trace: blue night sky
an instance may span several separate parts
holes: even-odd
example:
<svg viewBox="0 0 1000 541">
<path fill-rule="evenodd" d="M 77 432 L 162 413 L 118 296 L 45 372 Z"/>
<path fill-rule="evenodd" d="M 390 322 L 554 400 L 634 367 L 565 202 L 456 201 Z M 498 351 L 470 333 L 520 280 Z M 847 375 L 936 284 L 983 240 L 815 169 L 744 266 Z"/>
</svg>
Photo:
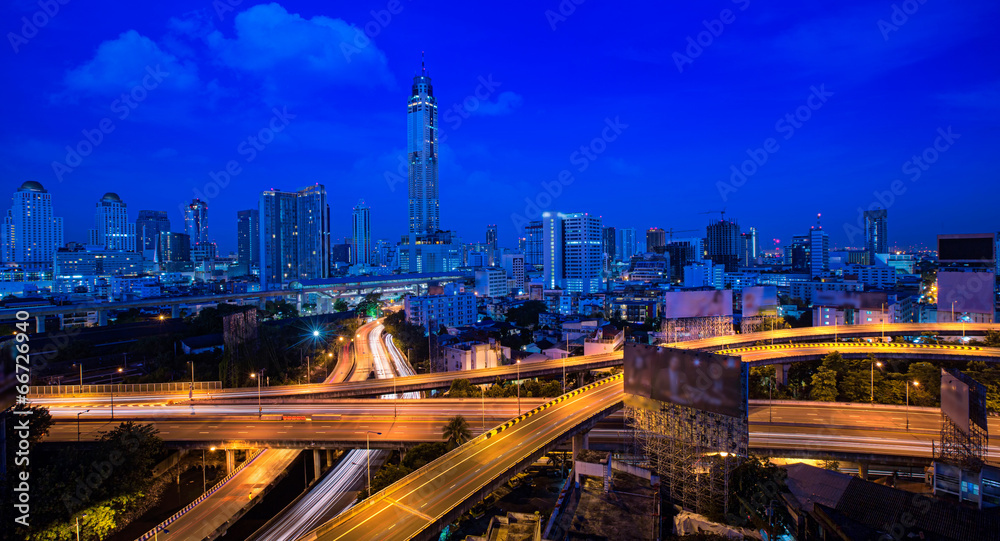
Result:
<svg viewBox="0 0 1000 541">
<path fill-rule="evenodd" d="M 765 248 L 807 231 L 819 212 L 835 246 L 861 243 L 851 232 L 860 208 L 879 203 L 873 192 L 888 192 L 890 239 L 895 246 L 931 245 L 937 233 L 997 231 L 1000 66 L 995 26 L 1000 12 L 997 2 L 897 1 L 884 0 L 813 3 L 714 0 L 689 6 L 595 0 L 489 3 L 397 1 L 260 3 L 218 0 L 125 3 L 70 0 L 46 21 L 36 0 L 14 0 L 1 7 L 4 125 L 0 145 L 0 190 L 5 197 L 25 180 L 39 180 L 53 195 L 56 214 L 65 218 L 67 240 L 85 240 L 96 201 L 107 191 L 120 193 L 134 219 L 139 209 L 169 210 L 174 231 L 183 230 L 179 205 L 200 194 L 209 201 L 211 233 L 225 253 L 235 249 L 235 211 L 255 207 L 262 188 L 297 189 L 319 181 L 329 188 L 333 238 L 350 235 L 350 209 L 363 197 L 372 208 L 373 236 L 397 240 L 406 227 L 406 185 L 398 163 L 405 150 L 405 102 L 423 50 L 432 76 L 444 141 L 440 155 L 441 224 L 470 242 L 484 240 L 486 223 L 498 223 L 501 245 L 512 246 L 518 217 L 535 218 L 526 199 L 552 211 L 596 213 L 615 227 L 701 229 L 723 208 L 744 227 L 757 226 Z M 90 154 L 67 165 L 67 145 L 88 150 L 85 136 L 106 129 Z M 239 174 L 215 184 L 211 177 L 232 162 Z M 23 16 L 46 24 L 25 28 Z M 733 166 L 751 174 L 734 179 Z M 361 38 L 366 24 L 374 39 Z"/>
</svg>

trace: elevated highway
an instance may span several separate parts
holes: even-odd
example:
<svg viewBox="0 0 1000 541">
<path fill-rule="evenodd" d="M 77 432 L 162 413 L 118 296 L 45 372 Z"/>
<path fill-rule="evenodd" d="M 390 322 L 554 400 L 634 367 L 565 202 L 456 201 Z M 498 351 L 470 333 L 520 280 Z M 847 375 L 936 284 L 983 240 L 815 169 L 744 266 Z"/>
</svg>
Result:
<svg viewBox="0 0 1000 541">
<path fill-rule="evenodd" d="M 754 366 L 819 359 L 835 351 L 839 352 L 844 359 L 862 359 L 871 354 L 881 359 L 910 359 L 952 361 L 958 358 L 966 360 L 981 360 L 985 362 L 1000 362 L 1000 348 L 943 344 L 912 344 L 837 342 L 839 343 L 802 343 L 755 346 L 731 349 L 717 350 L 716 354 L 739 356 L 744 361 Z"/>
</svg>

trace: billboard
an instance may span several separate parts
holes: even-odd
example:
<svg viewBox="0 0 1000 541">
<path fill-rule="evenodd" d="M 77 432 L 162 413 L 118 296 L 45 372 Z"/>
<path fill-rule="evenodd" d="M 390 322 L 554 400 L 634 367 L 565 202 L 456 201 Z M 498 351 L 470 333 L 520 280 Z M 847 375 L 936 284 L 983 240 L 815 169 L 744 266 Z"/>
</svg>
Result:
<svg viewBox="0 0 1000 541">
<path fill-rule="evenodd" d="M 698 317 L 733 316 L 732 290 L 711 290 L 709 291 L 669 291 L 664 294 L 664 318 L 668 319 Z"/>
<path fill-rule="evenodd" d="M 852 308 L 858 310 L 882 310 L 883 306 L 888 306 L 888 298 L 886 293 L 874 292 L 848 291 L 828 291 L 814 290 L 812 295 L 811 300 L 813 306 L 824 306 L 846 308 Z"/>
<path fill-rule="evenodd" d="M 987 417 L 985 391 L 985 386 L 957 370 L 941 369 L 941 410 L 946 415 L 966 434 L 970 433 L 970 425 L 974 424 L 983 430 L 987 430 Z"/>
<path fill-rule="evenodd" d="M 763 310 L 767 308 L 772 308 L 777 306 L 777 290 L 776 286 L 755 286 L 742 288 L 742 312 L 743 316 L 756 316 Z"/>
<path fill-rule="evenodd" d="M 944 263 L 995 262 L 996 236 L 991 233 L 976 234 L 938 235 L 938 250 L 939 262 Z"/>
<path fill-rule="evenodd" d="M 938 313 L 951 312 L 953 308 L 956 313 L 970 313 L 993 314 L 995 302 L 995 274 L 991 272 L 938 271 L 937 277 Z"/>
<path fill-rule="evenodd" d="M 747 416 L 746 368 L 739 358 L 718 355 L 697 351 L 627 343 L 624 354 L 624 390 L 629 396 L 628 404 L 649 409 L 658 409 L 657 402 L 665 402 L 736 417 Z"/>
</svg>

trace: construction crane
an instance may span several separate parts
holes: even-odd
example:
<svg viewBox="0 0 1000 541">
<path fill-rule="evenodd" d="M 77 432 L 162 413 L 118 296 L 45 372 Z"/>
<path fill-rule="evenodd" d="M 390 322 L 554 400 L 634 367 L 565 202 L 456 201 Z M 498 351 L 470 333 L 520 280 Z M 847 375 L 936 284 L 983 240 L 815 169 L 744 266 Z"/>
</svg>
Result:
<svg viewBox="0 0 1000 541">
<path fill-rule="evenodd" d="M 724 216 L 726 212 L 726 208 L 724 208 L 720 211 L 712 211 L 702 212 L 698 214 L 711 214 L 720 213 L 721 217 L 721 220 L 725 221 L 724 220 Z"/>
<path fill-rule="evenodd" d="M 681 230 L 676 230 L 672 228 L 671 227 L 668 231 L 669 235 L 669 242 L 672 242 L 674 233 L 697 232 L 702 231 L 697 229 Z"/>
</svg>

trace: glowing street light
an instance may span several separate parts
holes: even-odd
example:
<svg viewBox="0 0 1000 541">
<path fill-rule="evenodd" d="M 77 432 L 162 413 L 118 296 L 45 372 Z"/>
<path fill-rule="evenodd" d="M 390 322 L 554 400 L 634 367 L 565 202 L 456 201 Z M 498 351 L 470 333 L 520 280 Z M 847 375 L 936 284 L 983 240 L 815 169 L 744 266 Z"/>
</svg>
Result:
<svg viewBox="0 0 1000 541">
<path fill-rule="evenodd" d="M 908 410 L 909 404 L 909 390 L 911 382 L 907 381 L 906 384 L 906 430 L 909 430 Z M 919 386 L 919 381 L 913 381 L 912 384 L 915 388 Z"/>
<path fill-rule="evenodd" d="M 873 361 L 871 371 L 871 402 L 874 403 L 874 367 L 877 366 L 880 368 L 882 367 L 882 363 L 879 361 Z"/>
</svg>

